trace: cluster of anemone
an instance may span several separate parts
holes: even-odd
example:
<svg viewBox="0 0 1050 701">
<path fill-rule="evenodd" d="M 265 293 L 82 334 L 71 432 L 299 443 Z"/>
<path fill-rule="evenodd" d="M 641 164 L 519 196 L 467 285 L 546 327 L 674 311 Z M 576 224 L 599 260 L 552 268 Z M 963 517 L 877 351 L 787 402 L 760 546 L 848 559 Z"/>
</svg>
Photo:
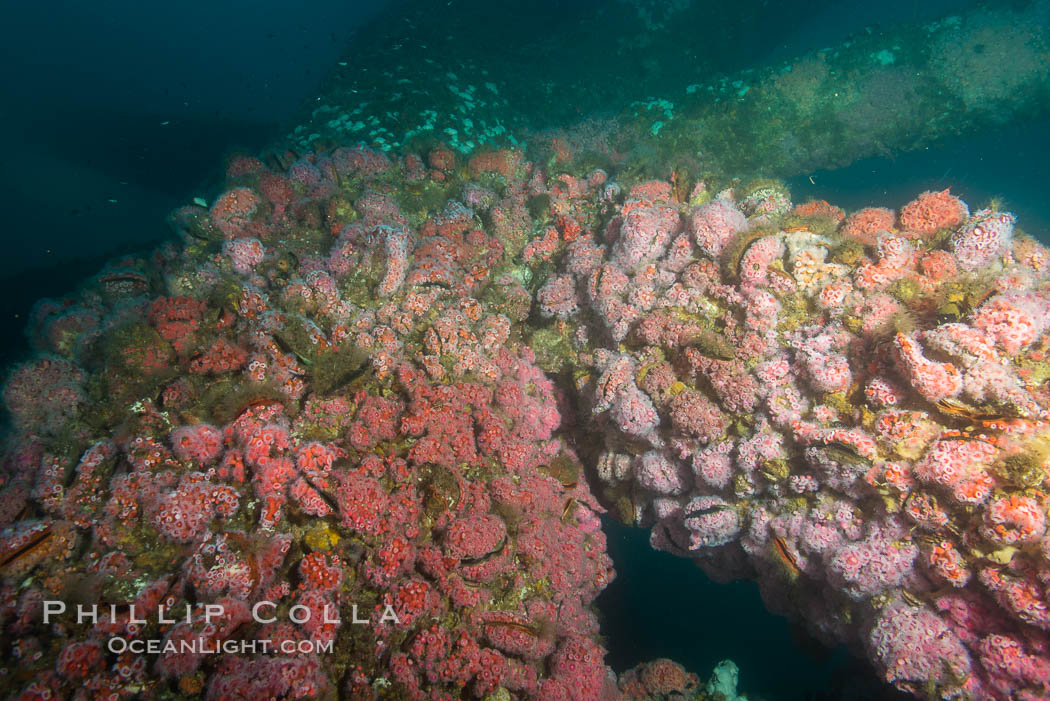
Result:
<svg viewBox="0 0 1050 701">
<path fill-rule="evenodd" d="M 146 258 L 117 261 L 68 299 L 37 306 L 31 332 L 40 354 L 11 373 L 3 392 L 12 423 L 0 492 L 0 622 L 21 672 L 0 677 L 4 693 L 32 700 L 49 691 L 128 698 L 144 692 L 216 699 L 253 696 L 443 699 L 502 698 L 587 700 L 701 694 L 696 678 L 664 659 L 616 679 L 606 666 L 593 600 L 614 576 L 598 516 L 605 511 L 652 530 L 653 546 L 692 558 L 715 579 L 757 578 L 770 609 L 802 619 L 826 643 L 849 643 L 896 686 L 921 694 L 1036 697 L 1048 690 L 1046 493 L 1050 253 L 1015 229 L 1012 214 L 969 208 L 947 192 L 925 193 L 902 209 L 845 213 L 826 203 L 793 204 L 780 184 L 633 182 L 614 167 L 547 170 L 512 150 L 483 152 L 464 162 L 447 148 L 395 159 L 359 146 L 231 161 L 226 188 L 210 206 L 189 205 L 171 216 L 180 239 Z M 249 654 L 108 651 L 112 637 L 214 647 L 248 639 L 270 645 Z M 42 602 L 71 595 L 114 607 L 94 621 L 43 625 Z M 162 623 L 164 610 L 186 611 L 178 624 Z M 325 654 L 301 652 L 306 643 L 332 644 Z"/>
</svg>

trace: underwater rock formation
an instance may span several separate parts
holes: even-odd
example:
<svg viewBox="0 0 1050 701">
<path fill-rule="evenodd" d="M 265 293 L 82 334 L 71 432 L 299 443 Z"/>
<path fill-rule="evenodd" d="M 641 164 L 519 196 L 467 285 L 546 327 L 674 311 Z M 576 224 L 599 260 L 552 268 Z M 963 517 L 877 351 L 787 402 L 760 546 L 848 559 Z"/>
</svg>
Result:
<svg viewBox="0 0 1050 701">
<path fill-rule="evenodd" d="M 757 29 L 748 25 L 720 27 L 723 9 L 703 3 L 665 2 L 630 8 L 631 3 L 610 3 L 602 12 L 566 10 L 531 37 L 504 26 L 484 32 L 515 37 L 531 53 L 465 52 L 475 41 L 492 42 L 492 37 L 467 36 L 460 16 L 485 16 L 494 9 L 486 0 L 464 0 L 457 14 L 434 13 L 429 2 L 406 7 L 370 35 L 348 60 L 368 70 L 334 70 L 318 100 L 301 119 L 287 143 L 297 148 L 362 141 L 377 149 L 395 151 L 440 139 L 462 154 L 480 147 L 528 145 L 534 161 L 566 163 L 596 150 L 645 159 L 656 153 L 662 162 L 691 170 L 784 177 L 844 166 L 863 158 L 920 150 L 945 139 L 1050 115 L 1050 5 L 1043 1 L 971 7 L 929 22 L 869 27 L 837 43 L 781 61 L 728 73 L 708 67 L 689 47 L 705 40 L 705 27 L 720 26 L 718 31 L 746 45 Z M 500 7 L 498 22 L 519 21 L 522 33 L 536 21 L 534 8 L 522 5 L 517 10 Z M 762 56 L 780 41 L 774 32 L 754 49 Z M 521 80 L 521 65 L 533 66 L 544 81 Z M 610 53 L 599 74 L 586 73 L 595 56 Z M 643 78 L 632 75 L 641 66 L 660 66 L 660 70 Z M 401 46 L 431 46 L 429 52 L 404 52 Z M 533 45 L 542 35 L 543 51 Z"/>
<path fill-rule="evenodd" d="M 973 213 L 949 192 L 925 192 L 901 211 L 863 210 L 844 219 L 842 211 L 820 201 L 793 206 L 782 186 L 761 182 L 678 203 L 668 182 L 637 184 L 601 230 L 585 233 L 568 245 L 562 268 L 536 295 L 556 331 L 577 351 L 571 361 L 577 391 L 598 443 L 589 447 L 604 498 L 624 520 L 651 528 L 654 547 L 692 558 L 714 579 L 756 578 L 769 608 L 800 619 L 824 642 L 862 647 L 891 684 L 920 694 L 933 689 L 946 698 L 1037 698 L 1048 690 L 1047 556 L 1045 483 L 1050 456 L 1050 394 L 1047 389 L 1050 312 L 1050 250 L 1014 230 L 1014 216 L 986 209 Z M 545 302 L 544 288 L 576 300 L 571 315 Z"/>
<path fill-rule="evenodd" d="M 11 419 L 0 498 L 0 625 L 13 650 L 0 687 L 12 697 L 256 697 L 614 699 L 622 692 L 604 662 L 592 602 L 613 575 L 598 517 L 605 510 L 652 529 L 653 545 L 695 559 L 712 577 L 755 577 L 771 609 L 803 620 L 826 642 L 849 642 L 897 686 L 922 695 L 1036 698 L 1049 690 L 1046 513 L 1050 251 L 1015 229 L 1011 214 L 969 208 L 948 193 L 924 193 L 900 212 L 867 209 L 850 216 L 823 201 L 795 205 L 779 183 L 622 181 L 595 167 L 547 171 L 513 149 L 480 153 L 465 161 L 446 147 L 398 158 L 359 146 L 230 161 L 226 188 L 209 207 L 193 204 L 171 215 L 180 239 L 146 258 L 117 260 L 71 298 L 38 304 L 30 330 L 39 355 L 13 370 L 3 390 Z M 695 679 L 667 660 L 636 673 L 650 696 L 695 689 Z M 98 605 L 98 616 L 77 619 L 75 605 Z"/>
<path fill-rule="evenodd" d="M 593 500 L 572 450 L 552 432 L 560 425 L 559 394 L 519 338 L 530 295 L 506 270 L 507 244 L 482 228 L 471 209 L 454 202 L 426 217 L 421 193 L 389 191 L 401 178 L 400 165 L 365 149 L 337 149 L 274 172 L 248 157 L 231 162 L 229 188 L 208 208 L 189 206 L 172 215 L 184 244 L 160 249 L 152 260 L 121 260 L 90 283 L 77 298 L 37 307 L 35 324 L 42 356 L 14 371 L 4 393 L 14 424 L 3 493 L 4 637 L 19 640 L 15 656 L 23 676 L 4 675 L 5 695 L 81 690 L 93 697 L 173 693 L 217 699 L 260 697 L 436 698 L 483 697 L 501 687 L 523 697 L 597 699 L 609 680 L 590 603 L 613 575 Z M 42 624 L 42 602 L 73 596 L 104 609 L 96 622 L 56 615 L 61 634 Z M 228 650 L 252 640 L 260 654 L 207 656 L 200 648 Z M 159 639 L 159 654 L 145 655 L 134 644 Z M 110 636 L 122 638 L 128 651 L 106 652 Z"/>
</svg>

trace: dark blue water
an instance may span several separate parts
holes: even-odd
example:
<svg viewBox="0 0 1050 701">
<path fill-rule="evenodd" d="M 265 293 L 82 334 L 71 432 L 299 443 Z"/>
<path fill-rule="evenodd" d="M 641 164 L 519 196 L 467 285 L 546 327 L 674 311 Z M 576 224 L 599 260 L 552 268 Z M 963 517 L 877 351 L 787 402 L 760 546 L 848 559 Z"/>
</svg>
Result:
<svg viewBox="0 0 1050 701">
<path fill-rule="evenodd" d="M 942 190 L 947 188 L 967 202 L 971 210 L 987 206 L 990 200 L 997 199 L 1005 209 L 1018 215 L 1018 227 L 1044 242 L 1050 241 L 1050 201 L 1046 198 L 1045 184 L 1050 176 L 1050 164 L 1043 154 L 1050 152 L 1050 120 L 1031 120 L 1011 127 L 932 146 L 919 152 L 901 154 L 893 158 L 866 159 L 839 170 L 813 173 L 811 182 L 807 175 L 789 180 L 791 191 L 797 202 L 810 198 L 825 199 L 848 210 L 869 206 L 900 207 L 925 190 Z"/>
<path fill-rule="evenodd" d="M 236 150 L 256 152 L 279 135 L 288 120 L 315 94 L 322 79 L 346 50 L 347 39 L 372 13 L 389 4 L 380 0 L 317 0 L 304 9 L 294 4 L 245 1 L 156 3 L 115 0 L 88 2 L 63 0 L 45 3 L 6 3 L 0 28 L 0 209 L 3 213 L 0 236 L 11 255 L 0 255 L 0 332 L 0 361 L 5 364 L 21 350 L 20 326 L 35 298 L 61 295 L 116 254 L 151 248 L 171 234 L 164 220 L 169 210 L 206 191 L 222 172 L 224 156 Z"/>
</svg>

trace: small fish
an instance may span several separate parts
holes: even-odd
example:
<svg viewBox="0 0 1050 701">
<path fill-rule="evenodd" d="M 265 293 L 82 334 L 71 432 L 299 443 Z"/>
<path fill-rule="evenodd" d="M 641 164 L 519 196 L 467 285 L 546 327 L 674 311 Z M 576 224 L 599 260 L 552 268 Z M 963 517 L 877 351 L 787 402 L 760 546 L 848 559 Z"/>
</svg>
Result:
<svg viewBox="0 0 1050 701">
<path fill-rule="evenodd" d="M 246 411 L 265 408 L 272 405 L 283 404 L 280 400 L 275 399 L 272 397 L 258 397 L 260 398 L 255 398 L 246 403 L 244 411 Z"/>
<path fill-rule="evenodd" d="M 568 521 L 578 502 L 574 497 L 569 497 L 566 501 L 561 517 L 562 524 Z"/>
<path fill-rule="evenodd" d="M 782 538 L 774 533 L 772 540 L 774 546 L 777 554 L 795 576 L 801 575 L 802 571 L 794 557 L 790 552 Z"/>
<path fill-rule="evenodd" d="M 975 426 L 1002 433 L 1019 433 L 1042 428 L 1048 425 L 1046 421 L 981 411 L 956 401 L 945 399 L 936 403 L 937 408 L 946 415 L 963 419 Z"/>
<path fill-rule="evenodd" d="M 461 563 L 466 566 L 475 566 L 489 561 L 497 557 L 503 553 L 506 547 L 507 539 L 504 535 L 504 537 L 496 548 L 492 551 L 475 558 L 465 558 L 461 559 Z"/>
<path fill-rule="evenodd" d="M 40 528 L 29 537 L 24 544 L 19 547 L 0 554 L 0 569 L 6 567 L 34 550 L 44 542 L 50 538 L 53 532 L 49 525 Z"/>
<path fill-rule="evenodd" d="M 912 606 L 921 608 L 923 606 L 923 602 L 910 592 L 907 590 L 902 590 L 901 595 L 905 602 Z"/>
<path fill-rule="evenodd" d="M 941 412 L 951 416 L 963 418 L 972 421 L 977 421 L 979 418 L 987 415 L 974 408 L 957 401 L 949 399 L 943 399 L 935 404 Z"/>
<path fill-rule="evenodd" d="M 779 268 L 773 267 L 768 267 L 768 272 L 779 277 L 793 284 L 795 281 L 794 277 L 786 271 Z"/>
<path fill-rule="evenodd" d="M 314 489 L 321 498 L 329 507 L 333 513 L 339 513 L 340 510 L 338 502 L 334 496 L 324 489 L 320 487 L 310 478 L 304 475 L 302 478 L 306 483 Z"/>
<path fill-rule="evenodd" d="M 693 510 L 686 513 L 684 517 L 686 519 L 696 518 L 721 512 L 732 508 L 732 506 L 728 504 L 716 504 L 706 508 Z"/>
</svg>

